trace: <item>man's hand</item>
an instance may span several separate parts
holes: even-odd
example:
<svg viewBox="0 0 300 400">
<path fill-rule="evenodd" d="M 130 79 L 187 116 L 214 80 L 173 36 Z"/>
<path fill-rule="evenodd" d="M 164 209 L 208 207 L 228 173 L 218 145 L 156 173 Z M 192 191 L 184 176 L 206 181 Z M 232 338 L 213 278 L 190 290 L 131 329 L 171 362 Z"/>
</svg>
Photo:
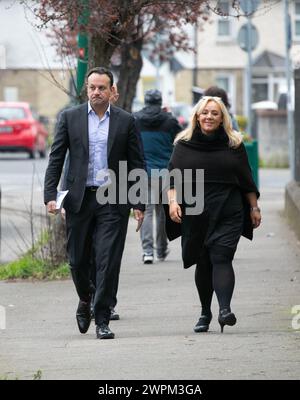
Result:
<svg viewBox="0 0 300 400">
<path fill-rule="evenodd" d="M 56 214 L 58 210 L 56 208 L 56 202 L 54 199 L 53 201 L 49 201 L 46 206 L 47 208 L 48 213 L 52 214 Z"/>
<path fill-rule="evenodd" d="M 182 217 L 182 213 L 180 205 L 175 201 L 174 201 L 169 204 L 169 213 L 171 220 L 177 223 L 181 223 L 182 222 L 181 217 Z"/>
<path fill-rule="evenodd" d="M 141 227 L 141 226 L 143 222 L 144 216 L 144 212 L 140 210 L 136 209 L 134 210 L 133 211 L 135 220 L 139 221 L 138 222 L 136 230 L 137 233 Z"/>
</svg>

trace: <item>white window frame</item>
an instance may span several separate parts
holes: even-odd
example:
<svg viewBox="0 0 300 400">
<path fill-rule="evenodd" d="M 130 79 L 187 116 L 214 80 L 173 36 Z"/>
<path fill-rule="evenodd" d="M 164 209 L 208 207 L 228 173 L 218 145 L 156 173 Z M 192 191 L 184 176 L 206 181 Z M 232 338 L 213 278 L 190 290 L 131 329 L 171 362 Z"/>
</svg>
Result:
<svg viewBox="0 0 300 400">
<path fill-rule="evenodd" d="M 294 7 L 294 18 L 293 29 L 292 29 L 294 32 L 294 36 L 295 40 L 300 41 L 300 34 L 297 35 L 296 28 L 296 22 L 300 22 L 300 13 L 298 14 L 296 14 L 296 5 L 299 4 L 300 6 L 300 0 L 295 0 Z"/>
<path fill-rule="evenodd" d="M 0 44 L 0 69 L 6 69 L 6 50 L 5 46 Z"/>
<path fill-rule="evenodd" d="M 5 86 L 3 89 L 3 97 L 4 101 L 10 102 L 14 102 L 19 101 L 19 91 L 18 87 L 9 86 Z"/>
<path fill-rule="evenodd" d="M 257 84 L 267 84 L 267 94 L 268 98 L 266 100 L 275 102 L 276 103 L 278 102 L 278 98 L 275 97 L 275 93 L 274 89 L 276 84 L 280 87 L 285 83 L 285 79 L 284 76 L 274 76 L 274 74 L 270 73 L 266 75 L 268 76 L 261 77 L 257 76 L 256 78 L 255 75 L 252 79 L 252 85 Z"/>
<path fill-rule="evenodd" d="M 234 38 L 233 21 L 232 17 L 225 17 L 219 16 L 217 17 L 216 30 L 216 34 L 217 42 L 225 42 L 232 41 Z M 219 32 L 219 22 L 221 21 L 225 21 L 227 22 L 229 27 L 229 31 L 228 35 L 220 35 Z M 230 13 L 231 5 L 229 0 L 222 0 L 222 2 L 224 2 L 228 3 L 228 9 Z"/>
<path fill-rule="evenodd" d="M 231 73 L 218 73 L 216 76 L 216 85 L 219 86 L 217 80 L 220 79 L 227 79 L 228 81 L 228 88 L 227 93 L 229 101 L 231 105 L 230 112 L 233 114 L 237 113 L 236 112 L 236 82 L 235 75 Z"/>
</svg>

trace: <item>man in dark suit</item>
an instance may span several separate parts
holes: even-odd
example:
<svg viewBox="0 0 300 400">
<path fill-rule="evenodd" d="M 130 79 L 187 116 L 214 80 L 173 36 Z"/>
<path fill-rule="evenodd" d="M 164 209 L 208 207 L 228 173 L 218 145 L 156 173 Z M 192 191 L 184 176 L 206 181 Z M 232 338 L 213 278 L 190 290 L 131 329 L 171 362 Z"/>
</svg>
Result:
<svg viewBox="0 0 300 400">
<path fill-rule="evenodd" d="M 115 271 L 115 275 L 114 292 L 112 298 L 112 302 L 110 306 L 110 320 L 119 320 L 120 318 L 119 314 L 116 312 L 115 308 L 117 304 L 117 294 L 119 282 L 119 267 L 118 271 Z M 61 178 L 61 182 L 60 189 L 62 191 L 66 190 L 67 186 L 67 179 L 69 164 L 69 157 L 67 154 Z M 94 293 L 96 285 L 96 272 L 94 252 L 93 250 L 91 261 L 91 274 L 90 278 L 93 292 Z M 112 87 L 112 93 L 109 100 L 110 104 L 113 105 L 118 101 L 119 95 L 116 83 L 114 83 Z M 127 229 L 128 225 L 128 218 L 126 215 L 123 219 L 123 223 L 124 235 L 126 236 Z M 94 316 L 93 295 L 92 297 L 91 306 L 91 310 L 92 320 Z M 64 221 L 65 221 L 65 209 L 61 207 L 61 214 Z"/>
<path fill-rule="evenodd" d="M 119 161 L 127 162 L 128 173 L 134 169 L 144 169 L 144 163 L 134 119 L 129 113 L 110 104 L 109 100 L 112 94 L 113 74 L 105 68 L 97 67 L 90 70 L 87 75 L 87 85 L 88 103 L 64 111 L 60 116 L 45 178 L 44 200 L 49 213 L 57 213 L 56 202 L 57 190 L 67 150 L 69 150 L 69 166 L 66 179 L 66 189 L 69 190 L 63 206 L 66 211 L 67 249 L 72 277 L 79 297 L 79 303 L 76 314 L 77 323 L 81 333 L 87 333 L 91 320 L 90 306 L 91 300 L 90 272 L 92 248 L 95 250 L 96 276 L 96 290 L 94 298 L 94 309 L 96 328 L 96 337 L 100 339 L 110 339 L 115 337 L 109 326 L 110 310 L 116 277 L 119 272 L 126 234 L 124 227 L 124 218 L 128 220 L 130 204 L 99 204 L 96 197 L 97 189 L 107 184 L 108 177 L 107 173 L 108 169 L 114 172 L 116 179 L 116 189 L 125 182 L 119 182 Z M 143 220 L 144 205 L 138 204 L 133 206 L 135 219 L 140 222 Z"/>
</svg>

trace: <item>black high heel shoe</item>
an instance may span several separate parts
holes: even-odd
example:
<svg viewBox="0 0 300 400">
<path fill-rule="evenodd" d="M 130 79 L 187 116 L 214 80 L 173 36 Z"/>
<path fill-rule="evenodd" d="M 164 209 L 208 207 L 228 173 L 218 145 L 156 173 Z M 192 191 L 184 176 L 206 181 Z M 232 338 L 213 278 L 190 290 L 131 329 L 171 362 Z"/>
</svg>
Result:
<svg viewBox="0 0 300 400">
<path fill-rule="evenodd" d="M 236 324 L 236 318 L 234 314 L 234 313 L 231 312 L 230 309 L 222 309 L 219 314 L 218 319 L 221 329 L 221 333 L 223 333 L 224 326 L 227 325 L 232 326 Z"/>
<path fill-rule="evenodd" d="M 210 315 L 201 315 L 197 323 L 194 328 L 194 332 L 198 333 L 201 332 L 207 332 L 209 328 L 209 325 L 212 319 L 212 315 L 210 312 Z"/>
</svg>

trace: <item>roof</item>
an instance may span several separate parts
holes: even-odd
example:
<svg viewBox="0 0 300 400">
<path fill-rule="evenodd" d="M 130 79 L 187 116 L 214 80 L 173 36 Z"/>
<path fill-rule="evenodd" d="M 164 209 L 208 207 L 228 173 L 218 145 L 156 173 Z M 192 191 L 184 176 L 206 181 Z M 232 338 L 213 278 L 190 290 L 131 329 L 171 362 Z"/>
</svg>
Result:
<svg viewBox="0 0 300 400">
<path fill-rule="evenodd" d="M 254 60 L 253 65 L 255 67 L 272 68 L 285 68 L 285 58 L 281 56 L 270 51 L 265 50 Z"/>
</svg>

